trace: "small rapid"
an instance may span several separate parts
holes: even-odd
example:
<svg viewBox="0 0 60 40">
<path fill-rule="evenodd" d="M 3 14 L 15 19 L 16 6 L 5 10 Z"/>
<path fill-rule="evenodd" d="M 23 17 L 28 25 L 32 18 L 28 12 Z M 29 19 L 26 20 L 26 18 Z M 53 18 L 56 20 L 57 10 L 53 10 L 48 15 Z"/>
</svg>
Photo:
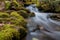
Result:
<svg viewBox="0 0 60 40">
<path fill-rule="evenodd" d="M 29 20 L 27 26 L 29 31 L 31 31 L 37 28 L 38 26 L 36 25 L 39 25 L 43 27 L 50 32 L 49 32 L 41 31 L 44 33 L 47 35 L 48 35 L 53 38 L 57 40 L 60 40 L 59 36 L 60 38 L 59 34 L 60 36 L 59 32 L 60 34 L 60 32 L 55 31 L 58 30 L 55 28 L 60 28 L 60 21 L 58 22 L 59 21 L 55 21 L 49 18 L 49 15 L 54 13 L 45 13 L 39 12 L 39 11 L 36 7 L 36 5 L 31 5 L 25 8 L 27 9 L 31 12 L 34 12 L 35 13 L 35 17 L 33 17 L 29 18 Z M 30 33 L 33 35 L 34 35 L 34 33 Z M 35 35 L 37 35 L 36 32 Z M 53 33 L 49 33 L 51 32 L 52 32 Z M 56 36 L 58 37 L 53 37 Z M 38 32 L 37 31 L 37 33 L 38 33 Z M 39 32 L 39 34 L 40 34 L 40 33 Z M 54 34 L 54 35 L 53 36 L 53 34 Z M 56 34 L 56 35 L 55 36 L 55 34 Z"/>
</svg>

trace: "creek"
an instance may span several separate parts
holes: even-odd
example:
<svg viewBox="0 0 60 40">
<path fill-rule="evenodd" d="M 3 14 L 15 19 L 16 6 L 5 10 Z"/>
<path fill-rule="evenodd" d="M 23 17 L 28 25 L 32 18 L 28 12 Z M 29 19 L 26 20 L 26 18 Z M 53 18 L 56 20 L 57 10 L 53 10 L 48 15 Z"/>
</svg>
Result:
<svg viewBox="0 0 60 40">
<path fill-rule="evenodd" d="M 60 40 L 59 36 L 60 38 L 60 33 L 59 35 L 60 32 L 56 30 L 59 28 L 60 28 L 60 21 L 57 21 L 53 20 L 48 16 L 53 15 L 55 14 L 53 13 L 44 13 L 39 11 L 38 8 L 37 9 L 35 4 L 33 5 L 31 5 L 25 8 L 27 9 L 31 12 L 35 13 L 35 17 L 30 17 L 28 18 L 28 22 L 27 26 L 29 31 L 29 34 L 27 40 L 33 40 L 31 39 L 35 37 L 36 38 L 38 39 L 36 40 L 41 40 L 41 35 L 42 37 L 43 33 L 51 37 L 52 38 L 54 38 L 56 40 Z M 35 29 L 39 26 L 38 25 L 42 27 L 45 27 L 43 28 L 49 31 L 50 32 L 45 31 L 41 31 L 37 29 L 36 31 Z M 34 33 L 33 30 L 35 30 Z"/>
</svg>

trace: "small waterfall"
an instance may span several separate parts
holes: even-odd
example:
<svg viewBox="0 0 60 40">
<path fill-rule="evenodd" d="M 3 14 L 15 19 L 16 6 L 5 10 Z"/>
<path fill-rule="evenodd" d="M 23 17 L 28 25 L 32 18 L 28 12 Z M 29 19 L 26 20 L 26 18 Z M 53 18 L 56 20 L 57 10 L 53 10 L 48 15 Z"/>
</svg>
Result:
<svg viewBox="0 0 60 40">
<path fill-rule="evenodd" d="M 57 40 L 60 40 L 59 36 L 60 38 L 60 32 L 56 31 L 56 29 L 55 29 L 57 26 L 60 27 L 60 21 L 58 22 L 59 21 L 54 21 L 48 17 L 50 14 L 54 14 L 52 13 L 45 13 L 39 12 L 37 8 L 35 6 L 37 5 L 31 5 L 27 7 L 26 8 L 30 10 L 30 11 L 35 13 L 35 17 L 30 18 L 29 20 L 30 20 L 27 25 L 29 26 L 27 27 L 31 30 L 30 31 L 35 29 L 36 27 L 37 29 L 37 25 L 41 25 L 42 26 L 47 30 L 50 32 L 42 31 L 42 32 L 46 34 L 47 35 L 48 35 L 53 38 Z"/>
</svg>

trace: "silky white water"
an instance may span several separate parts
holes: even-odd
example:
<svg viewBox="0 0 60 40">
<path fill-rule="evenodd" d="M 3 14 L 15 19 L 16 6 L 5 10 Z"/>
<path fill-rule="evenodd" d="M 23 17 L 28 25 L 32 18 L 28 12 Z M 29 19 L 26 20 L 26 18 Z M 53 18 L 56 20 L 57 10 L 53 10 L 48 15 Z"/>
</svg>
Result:
<svg viewBox="0 0 60 40">
<path fill-rule="evenodd" d="M 41 25 L 42 26 L 47 30 L 51 32 L 42 31 L 43 33 L 55 39 L 56 40 L 60 40 L 60 32 L 56 31 L 56 27 L 60 27 L 60 21 L 55 21 L 49 18 L 49 15 L 54 13 L 45 13 L 39 12 L 37 8 L 36 9 L 35 5 L 31 5 L 27 7 L 26 7 L 30 12 L 34 12 L 35 13 L 35 17 L 29 18 L 30 21 L 28 22 L 27 26 L 29 30 L 30 31 L 31 31 L 37 28 L 37 25 Z M 37 35 L 36 32 L 35 35 Z M 30 33 L 33 34 L 35 33 Z"/>
</svg>

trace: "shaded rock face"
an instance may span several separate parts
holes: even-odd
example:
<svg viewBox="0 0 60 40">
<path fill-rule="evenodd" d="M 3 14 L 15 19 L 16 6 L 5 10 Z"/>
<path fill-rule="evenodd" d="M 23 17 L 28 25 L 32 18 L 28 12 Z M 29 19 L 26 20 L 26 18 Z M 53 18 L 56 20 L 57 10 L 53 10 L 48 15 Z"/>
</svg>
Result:
<svg viewBox="0 0 60 40">
<path fill-rule="evenodd" d="M 0 11 L 4 10 L 5 8 L 5 3 L 0 1 Z"/>
</svg>

